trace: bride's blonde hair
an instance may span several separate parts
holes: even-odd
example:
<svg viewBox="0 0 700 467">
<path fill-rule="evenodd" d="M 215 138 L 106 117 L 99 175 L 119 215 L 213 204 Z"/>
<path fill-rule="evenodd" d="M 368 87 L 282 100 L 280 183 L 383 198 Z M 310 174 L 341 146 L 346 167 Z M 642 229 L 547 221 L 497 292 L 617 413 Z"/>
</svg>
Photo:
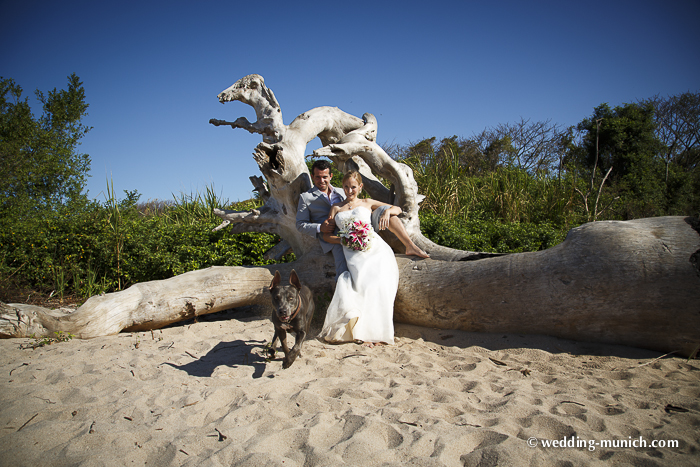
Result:
<svg viewBox="0 0 700 467">
<path fill-rule="evenodd" d="M 360 184 L 362 184 L 362 179 L 361 175 L 358 171 L 352 170 L 345 174 L 342 180 L 342 184 L 343 183 L 348 179 L 352 177 L 353 178 Z"/>
</svg>

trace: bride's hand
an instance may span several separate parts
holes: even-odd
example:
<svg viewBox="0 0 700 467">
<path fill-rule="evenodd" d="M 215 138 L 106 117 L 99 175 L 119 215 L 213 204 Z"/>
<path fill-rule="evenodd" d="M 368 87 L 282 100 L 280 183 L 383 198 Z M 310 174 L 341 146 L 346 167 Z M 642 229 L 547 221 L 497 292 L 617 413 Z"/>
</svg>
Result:
<svg viewBox="0 0 700 467">
<path fill-rule="evenodd" d="M 379 230 L 386 230 L 389 226 L 390 216 L 389 209 L 386 209 L 382 214 L 379 220 Z"/>
</svg>

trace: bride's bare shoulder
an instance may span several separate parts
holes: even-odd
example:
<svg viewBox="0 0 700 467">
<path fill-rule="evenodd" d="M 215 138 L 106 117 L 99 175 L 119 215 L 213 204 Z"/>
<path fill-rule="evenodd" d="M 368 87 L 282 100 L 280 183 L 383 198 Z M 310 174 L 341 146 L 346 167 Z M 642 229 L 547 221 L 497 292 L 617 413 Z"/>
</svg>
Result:
<svg viewBox="0 0 700 467">
<path fill-rule="evenodd" d="M 372 210 L 376 209 L 379 205 L 383 204 L 371 198 L 366 198 L 364 199 L 363 200 L 364 204 L 368 209 Z"/>
<path fill-rule="evenodd" d="M 328 216 L 332 217 L 336 215 L 337 213 L 346 211 L 348 210 L 346 206 L 341 204 L 337 204 L 332 206 Z"/>
</svg>

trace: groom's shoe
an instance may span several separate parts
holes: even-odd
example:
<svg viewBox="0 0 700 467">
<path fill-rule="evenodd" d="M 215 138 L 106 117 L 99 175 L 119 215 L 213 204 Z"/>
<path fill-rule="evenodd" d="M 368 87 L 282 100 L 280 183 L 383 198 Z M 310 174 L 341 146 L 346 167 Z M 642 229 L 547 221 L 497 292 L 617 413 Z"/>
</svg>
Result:
<svg viewBox="0 0 700 467">
<path fill-rule="evenodd" d="M 281 274 L 277 270 L 270 286 L 273 307 L 273 311 L 271 319 L 275 329 L 274 337 L 268 349 L 271 358 L 275 357 L 275 347 L 279 338 L 285 355 L 283 369 L 289 368 L 300 354 L 303 343 L 309 329 L 315 307 L 312 293 L 308 287 L 301 284 L 296 272 L 292 270 L 290 277 L 290 285 L 281 286 Z M 288 349 L 287 338 L 287 331 L 295 331 L 295 343 L 292 349 Z"/>
</svg>

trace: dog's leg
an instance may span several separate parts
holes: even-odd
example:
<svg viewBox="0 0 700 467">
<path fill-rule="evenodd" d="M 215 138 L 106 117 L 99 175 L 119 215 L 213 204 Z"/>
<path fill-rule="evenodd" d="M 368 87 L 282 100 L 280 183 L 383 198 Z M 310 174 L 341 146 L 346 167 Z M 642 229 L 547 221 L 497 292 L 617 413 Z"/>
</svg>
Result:
<svg viewBox="0 0 700 467">
<path fill-rule="evenodd" d="M 283 363 L 283 368 L 285 369 L 289 367 L 293 363 L 293 359 L 291 362 L 289 361 L 290 351 L 287 340 L 287 331 L 280 329 L 279 332 L 280 343 L 281 343 L 285 356 Z"/>
<path fill-rule="evenodd" d="M 271 342 L 267 348 L 267 351 L 270 359 L 274 359 L 275 358 L 276 350 L 276 346 L 279 339 L 278 331 L 276 329 L 273 338 Z"/>
<path fill-rule="evenodd" d="M 295 343 L 289 354 L 285 360 L 283 367 L 285 369 L 290 367 L 296 359 L 297 357 L 301 355 L 301 351 L 306 334 L 303 330 L 298 332 L 296 332 Z"/>
</svg>

